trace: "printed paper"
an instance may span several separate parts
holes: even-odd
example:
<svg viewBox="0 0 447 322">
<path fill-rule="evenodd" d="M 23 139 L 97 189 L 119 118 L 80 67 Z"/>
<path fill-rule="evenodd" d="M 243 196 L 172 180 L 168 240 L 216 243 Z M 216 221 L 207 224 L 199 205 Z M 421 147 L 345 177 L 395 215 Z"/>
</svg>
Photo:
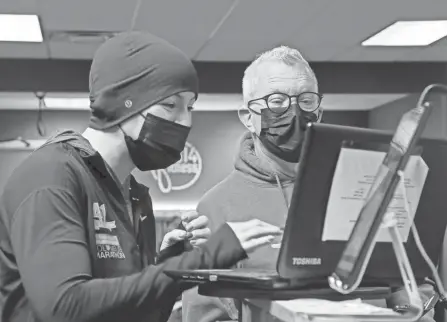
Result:
<svg viewBox="0 0 447 322">
<path fill-rule="evenodd" d="M 385 152 L 372 151 L 347 148 L 341 148 L 339 159 L 335 171 L 329 198 L 323 231 L 322 240 L 347 241 L 358 217 L 365 200 L 371 188 L 378 170 L 386 154 Z M 417 208 L 428 172 L 428 167 L 420 156 L 411 156 L 404 172 L 404 183 L 409 207 L 405 207 L 403 195 L 403 185 L 399 184 L 388 208 L 388 212 L 394 212 L 398 223 L 398 228 L 404 243 L 408 240 L 412 220 Z M 387 229 L 381 229 L 377 239 L 378 243 L 382 241 L 392 242 Z M 411 209 L 412 214 L 409 215 L 406 209 Z"/>
</svg>

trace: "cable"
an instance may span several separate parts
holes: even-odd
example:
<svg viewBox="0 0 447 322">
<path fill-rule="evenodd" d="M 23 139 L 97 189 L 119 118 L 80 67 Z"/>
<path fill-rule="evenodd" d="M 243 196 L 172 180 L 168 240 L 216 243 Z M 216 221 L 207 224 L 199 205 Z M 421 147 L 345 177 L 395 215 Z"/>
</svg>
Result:
<svg viewBox="0 0 447 322">
<path fill-rule="evenodd" d="M 435 290 L 440 296 L 439 302 L 442 302 L 445 309 L 447 309 L 447 296 L 443 284 L 439 275 L 437 271 L 436 267 L 428 255 L 421 241 L 415 224 L 413 219 L 414 215 L 410 204 L 408 199 L 404 182 L 404 174 L 402 171 L 400 183 L 403 192 L 403 196 L 404 206 L 407 213 L 411 222 L 411 231 L 413 235 L 415 243 L 418 249 L 431 271 L 432 275 L 434 279 L 434 284 L 429 282 L 428 283 L 434 286 Z"/>
<path fill-rule="evenodd" d="M 215 36 L 222 26 L 230 16 L 239 3 L 241 1 L 239 0 L 234 0 L 230 8 L 229 9 L 216 26 L 202 45 L 197 51 L 195 55 L 193 56 L 192 60 L 196 60 L 197 58 L 203 50 L 208 44 Z"/>
<path fill-rule="evenodd" d="M 412 219 L 411 226 L 411 230 L 417 247 L 430 269 L 436 286 L 435 290 L 439 295 L 440 299 L 438 300 L 443 304 L 444 309 L 447 309 L 447 295 L 443 284 L 439 275 L 436 267 L 431 260 L 422 244 L 416 227 Z M 432 95 L 442 92 L 443 94 L 447 93 L 447 86 L 440 84 L 433 84 L 426 87 L 421 94 L 419 99 L 417 103 L 417 107 L 421 106 L 430 107 L 430 103 L 429 101 Z M 413 217 L 413 213 L 410 204 L 409 204 L 404 184 L 402 180 L 403 188 L 404 204 L 408 213 Z M 403 179 L 403 175 L 401 178 Z"/>
<path fill-rule="evenodd" d="M 17 138 L 0 139 L 0 143 L 2 143 L 18 141 L 22 142 L 25 146 L 26 147 L 30 147 L 30 143 L 26 140 L 21 137 L 17 137 Z"/>
<path fill-rule="evenodd" d="M 130 31 L 133 31 L 135 27 L 136 22 L 141 5 L 142 0 L 137 0 L 133 13 L 131 22 L 130 27 Z"/>
<path fill-rule="evenodd" d="M 38 113 L 36 125 L 37 130 L 38 134 L 42 137 L 46 137 L 46 130 L 45 125 L 43 119 L 43 110 L 46 106 L 44 98 L 45 98 L 46 93 L 40 92 L 36 92 L 35 95 L 39 101 L 38 106 Z"/>
</svg>

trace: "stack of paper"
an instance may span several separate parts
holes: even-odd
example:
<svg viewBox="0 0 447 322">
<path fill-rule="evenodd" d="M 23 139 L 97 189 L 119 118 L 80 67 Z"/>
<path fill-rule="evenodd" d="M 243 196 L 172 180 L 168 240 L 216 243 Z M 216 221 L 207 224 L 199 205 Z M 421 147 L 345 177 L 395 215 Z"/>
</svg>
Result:
<svg viewBox="0 0 447 322">
<path fill-rule="evenodd" d="M 296 299 L 298 300 L 282 301 L 277 301 L 278 304 L 293 312 L 301 313 L 311 315 L 353 315 L 399 315 L 399 313 L 395 312 L 391 309 L 378 307 L 370 304 L 364 303 L 359 299 L 355 300 L 343 301 L 337 302 L 319 299 Z"/>
</svg>

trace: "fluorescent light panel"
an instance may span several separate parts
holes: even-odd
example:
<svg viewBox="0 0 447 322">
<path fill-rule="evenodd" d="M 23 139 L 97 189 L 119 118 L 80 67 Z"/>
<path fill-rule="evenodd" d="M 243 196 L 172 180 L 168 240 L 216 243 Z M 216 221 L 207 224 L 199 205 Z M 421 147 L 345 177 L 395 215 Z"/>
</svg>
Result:
<svg viewBox="0 0 447 322">
<path fill-rule="evenodd" d="M 46 107 L 50 108 L 73 109 L 84 109 L 88 110 L 90 105 L 90 101 L 89 98 L 64 98 L 48 97 L 44 98 L 44 99 Z"/>
<path fill-rule="evenodd" d="M 447 20 L 435 20 L 431 21 L 398 21 L 366 40 L 362 42 L 362 46 L 427 46 L 447 36 Z"/>
<path fill-rule="evenodd" d="M 29 147 L 26 146 L 22 141 L 18 140 L 15 140 L 13 141 L 0 142 L 0 150 L 24 150 L 22 151 L 30 150 L 34 150 L 38 148 L 45 143 L 45 140 L 26 140 L 27 143 L 28 141 Z"/>
<path fill-rule="evenodd" d="M 365 110 L 369 110 L 395 100 L 405 97 L 408 93 L 396 93 L 394 94 L 325 94 L 322 105 L 325 110 L 334 110 L 338 111 L 353 110 L 360 111 Z M 242 102 L 242 94 L 231 94 L 201 93 L 198 100 L 194 106 L 196 112 L 203 111 L 236 111 L 241 108 Z M 88 93 L 47 93 L 45 99 L 46 107 L 50 110 L 66 110 L 89 111 L 90 102 L 88 97 Z M 5 110 L 34 110 L 38 108 L 38 101 L 33 93 L 13 93 L 0 92 L 0 111 Z"/>
<path fill-rule="evenodd" d="M 242 95 L 238 94 L 208 94 L 204 93 L 199 95 L 197 102 L 194 105 L 196 111 L 220 111 L 237 110 L 242 104 Z M 45 97 L 45 101 L 46 107 L 54 109 L 63 109 L 88 110 L 90 106 L 90 101 L 87 93 L 86 97 L 78 97 L 74 98 L 62 97 Z"/>
<path fill-rule="evenodd" d="M 0 14 L 0 41 L 17 42 L 42 42 L 43 38 L 40 23 L 37 15 L 29 15 L 7 14 Z"/>
</svg>

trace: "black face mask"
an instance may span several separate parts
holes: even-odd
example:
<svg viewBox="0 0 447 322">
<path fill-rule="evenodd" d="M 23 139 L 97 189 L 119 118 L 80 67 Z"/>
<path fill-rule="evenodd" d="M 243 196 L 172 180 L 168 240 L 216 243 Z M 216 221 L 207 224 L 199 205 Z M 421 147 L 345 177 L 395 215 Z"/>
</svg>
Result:
<svg viewBox="0 0 447 322">
<path fill-rule="evenodd" d="M 262 143 L 267 150 L 284 161 L 297 163 L 299 161 L 302 142 L 307 122 L 315 122 L 319 119 L 319 114 L 300 111 L 298 117 L 292 107 L 286 113 L 279 115 L 272 112 L 266 108 L 261 110 L 261 130 L 259 138 Z"/>
<path fill-rule="evenodd" d="M 138 139 L 134 140 L 124 133 L 125 137 L 125 141 L 131 158 L 136 167 L 142 171 L 146 171 L 166 168 L 180 160 L 181 154 L 185 146 L 188 135 L 191 127 L 181 125 L 150 114 L 145 115 L 145 121 L 140 132 Z"/>
</svg>

